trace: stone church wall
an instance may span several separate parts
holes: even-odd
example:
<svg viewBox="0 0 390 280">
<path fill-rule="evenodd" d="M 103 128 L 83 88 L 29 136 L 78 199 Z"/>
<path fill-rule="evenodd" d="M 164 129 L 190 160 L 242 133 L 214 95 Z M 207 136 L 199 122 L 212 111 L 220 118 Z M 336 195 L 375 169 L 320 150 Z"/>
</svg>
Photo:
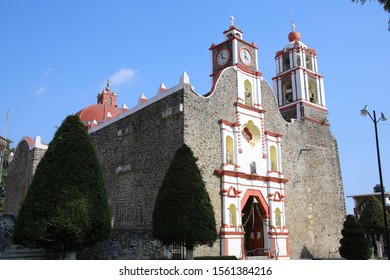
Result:
<svg viewBox="0 0 390 280">
<path fill-rule="evenodd" d="M 289 235 L 290 258 L 295 259 L 315 257 L 328 258 L 330 253 L 338 251 L 342 225 L 345 219 L 346 212 L 337 143 L 331 133 L 329 126 L 323 125 L 305 120 L 296 120 L 291 123 L 285 122 L 278 110 L 274 94 L 267 83 L 263 81 L 262 90 L 263 105 L 266 111 L 265 124 L 267 130 L 273 131 L 282 134 L 282 160 L 283 172 L 288 181 L 285 185 L 285 196 L 286 218 Z"/>
<path fill-rule="evenodd" d="M 221 212 L 221 202 L 220 189 L 221 185 L 220 178 L 214 174 L 214 170 L 221 168 L 222 156 L 220 124 L 217 122 L 221 119 L 227 120 L 232 122 L 236 121 L 235 115 L 236 109 L 233 103 L 237 102 L 237 80 L 232 68 L 228 68 L 223 74 L 216 86 L 213 94 L 207 97 L 200 96 L 189 89 L 185 91 L 184 102 L 184 142 L 193 150 L 194 154 L 198 159 L 197 163 L 201 171 L 214 209 L 218 232 L 222 221 Z M 195 249 L 195 256 L 213 255 L 215 256 L 220 254 L 220 245 L 218 240 L 212 248 L 205 246 Z"/>
<path fill-rule="evenodd" d="M 85 251 L 92 252 L 95 258 L 144 259 L 148 253 L 150 258 L 157 258 L 164 252 L 151 237 L 152 223 L 152 215 L 157 194 L 176 150 L 183 144 L 183 113 L 179 111 L 183 100 L 183 92 L 180 90 L 135 112 L 91 133 L 101 165 L 109 200 L 114 231 L 111 239 Z M 152 252 L 154 247 L 157 252 Z"/>
<path fill-rule="evenodd" d="M 16 216 L 25 197 L 29 186 L 31 182 L 34 173 L 39 163 L 46 151 L 45 149 L 35 148 L 30 149 L 29 145 L 27 141 L 23 140 L 19 144 L 16 149 L 13 159 L 10 163 L 8 171 L 6 190 L 7 192 L 5 197 L 4 208 L 4 213 Z"/>
</svg>

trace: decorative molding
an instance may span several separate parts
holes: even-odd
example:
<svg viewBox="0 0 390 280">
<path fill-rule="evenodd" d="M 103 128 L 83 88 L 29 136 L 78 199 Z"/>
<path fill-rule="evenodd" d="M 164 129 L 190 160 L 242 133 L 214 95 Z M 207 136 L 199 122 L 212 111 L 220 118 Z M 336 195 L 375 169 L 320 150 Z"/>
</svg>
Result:
<svg viewBox="0 0 390 280">
<path fill-rule="evenodd" d="M 237 127 L 240 125 L 237 123 L 233 123 L 226 120 L 220 119 L 218 122 L 218 124 L 222 125 L 220 124 L 222 124 L 226 125 L 230 127 Z"/>
<path fill-rule="evenodd" d="M 221 177 L 224 176 L 239 178 L 248 179 L 257 181 L 270 182 L 280 183 L 284 183 L 288 182 L 288 180 L 284 178 L 278 178 L 253 174 L 249 174 L 241 172 L 225 170 L 216 169 L 214 172 L 216 175 Z"/>
<path fill-rule="evenodd" d="M 323 122 L 325 121 L 321 121 L 311 118 L 307 117 L 303 117 L 303 119 L 310 121 L 314 123 L 315 123 L 326 126 L 330 126 L 329 123 Z"/>
<path fill-rule="evenodd" d="M 276 133 L 269 131 L 265 130 L 265 134 L 276 138 L 283 137 L 283 135 L 281 134 Z"/>
<path fill-rule="evenodd" d="M 246 105 L 238 102 L 236 102 L 235 101 L 234 106 L 249 110 L 257 113 L 264 113 L 267 111 L 260 109 L 259 109 L 249 106 Z"/>
</svg>

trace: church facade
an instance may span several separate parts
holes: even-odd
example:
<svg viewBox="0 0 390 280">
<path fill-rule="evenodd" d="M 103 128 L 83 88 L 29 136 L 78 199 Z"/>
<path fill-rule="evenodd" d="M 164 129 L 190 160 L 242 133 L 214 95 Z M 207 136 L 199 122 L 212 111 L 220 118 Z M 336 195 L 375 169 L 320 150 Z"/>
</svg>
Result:
<svg viewBox="0 0 390 280">
<path fill-rule="evenodd" d="M 168 89 L 162 84 L 156 96 L 147 101 L 142 95 L 139 104 L 115 118 L 90 130 L 100 158 L 109 194 L 114 228 L 134 230 L 150 230 L 152 226 L 152 214 L 155 198 L 175 151 L 184 143 L 191 147 L 196 157 L 214 208 L 220 239 L 213 248 L 197 248 L 195 255 L 234 255 L 241 259 L 253 255 L 262 255 L 272 258 L 299 258 L 309 256 L 327 257 L 330 253 L 338 250 L 341 228 L 346 213 L 337 144 L 331 133 L 327 117 L 323 78 L 318 72 L 316 52 L 301 42 L 299 33 L 294 31 L 289 34 L 289 43 L 284 49 L 276 53 L 277 74 L 273 80 L 274 91 L 263 78 L 258 66 L 256 45 L 243 40 L 243 32 L 232 24 L 224 33 L 224 40 L 219 44 L 211 46 L 213 87 L 207 95 L 200 95 L 193 91 L 188 77 L 185 72 L 176 86 Z"/>
<path fill-rule="evenodd" d="M 159 258 L 164 250 L 151 236 L 154 202 L 166 172 L 176 150 L 184 143 L 192 149 L 196 157 L 213 206 L 220 239 L 211 247 L 203 246 L 195 249 L 195 256 L 214 255 L 233 255 L 240 259 L 256 256 L 273 259 L 295 259 L 315 257 L 326 257 L 338 250 L 342 226 L 346 212 L 337 143 L 333 137 L 328 123 L 323 78 L 318 72 L 316 52 L 301 42 L 299 33 L 294 30 L 289 34 L 289 43 L 274 56 L 278 71 L 273 79 L 273 89 L 262 76 L 258 63 L 258 50 L 255 44 L 244 41 L 243 32 L 232 23 L 223 34 L 223 42 L 210 46 L 212 69 L 212 87 L 209 93 L 200 95 L 194 91 L 187 74 L 183 73 L 175 87 L 167 88 L 162 84 L 155 96 L 149 99 L 142 95 L 137 106 L 129 109 L 123 107 L 114 117 L 111 113 L 98 122 L 94 118 L 82 120 L 87 124 L 101 164 L 109 199 L 114 232 L 112 239 L 89 250 L 88 254 L 104 259 L 116 258 L 129 259 Z M 102 105 L 113 95 L 108 86 L 98 97 Z"/>
</svg>

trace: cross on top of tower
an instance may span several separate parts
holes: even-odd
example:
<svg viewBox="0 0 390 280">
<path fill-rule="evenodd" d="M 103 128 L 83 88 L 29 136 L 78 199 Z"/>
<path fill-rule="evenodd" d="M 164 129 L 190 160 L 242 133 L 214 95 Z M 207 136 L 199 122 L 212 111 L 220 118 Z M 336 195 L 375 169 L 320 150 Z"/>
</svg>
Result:
<svg viewBox="0 0 390 280">
<path fill-rule="evenodd" d="M 293 19 L 289 22 L 291 22 L 292 31 L 290 32 L 288 36 L 289 42 L 300 41 L 300 34 L 297 30 L 296 32 L 296 27 Z"/>
<path fill-rule="evenodd" d="M 112 82 L 109 78 L 107 79 L 106 80 L 107 84 L 106 82 L 106 88 L 109 88 L 110 82 Z"/>
<path fill-rule="evenodd" d="M 294 21 L 295 20 L 291 20 L 292 31 L 295 32 L 296 31 L 296 27 Z"/>
<path fill-rule="evenodd" d="M 230 17 L 231 26 L 234 26 L 234 23 L 235 19 L 233 15 L 231 16 Z"/>
</svg>

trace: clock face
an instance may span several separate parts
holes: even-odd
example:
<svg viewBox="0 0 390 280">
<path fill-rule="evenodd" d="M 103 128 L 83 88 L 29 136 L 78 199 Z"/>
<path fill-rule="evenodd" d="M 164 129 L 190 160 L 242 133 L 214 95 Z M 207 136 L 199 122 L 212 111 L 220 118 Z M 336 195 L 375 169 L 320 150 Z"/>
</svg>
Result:
<svg viewBox="0 0 390 280">
<path fill-rule="evenodd" d="M 220 67 L 221 66 L 225 65 L 228 61 L 230 57 L 230 52 L 226 49 L 222 49 L 222 50 L 218 52 L 217 57 L 217 63 Z"/>
<path fill-rule="evenodd" d="M 248 49 L 244 48 L 243 47 L 240 51 L 240 58 L 242 62 L 246 65 L 250 65 L 252 62 L 252 58 L 251 54 Z"/>
</svg>

